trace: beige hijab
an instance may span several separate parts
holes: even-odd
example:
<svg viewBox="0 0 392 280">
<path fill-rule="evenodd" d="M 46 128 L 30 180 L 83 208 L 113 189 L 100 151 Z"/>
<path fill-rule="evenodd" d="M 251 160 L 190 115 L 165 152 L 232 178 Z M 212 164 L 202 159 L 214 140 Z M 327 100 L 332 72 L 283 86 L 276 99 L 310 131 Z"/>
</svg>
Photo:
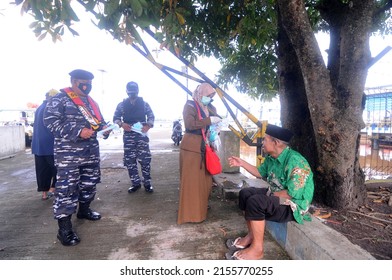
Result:
<svg viewBox="0 0 392 280">
<path fill-rule="evenodd" d="M 208 107 L 202 104 L 201 100 L 203 96 L 207 96 L 211 94 L 212 92 L 215 93 L 215 89 L 209 84 L 207 83 L 203 83 L 199 85 L 198 85 L 194 92 L 193 93 L 192 98 L 193 96 L 194 101 L 198 103 L 201 109 L 202 110 L 203 110 L 207 118 L 209 115 Z"/>
</svg>

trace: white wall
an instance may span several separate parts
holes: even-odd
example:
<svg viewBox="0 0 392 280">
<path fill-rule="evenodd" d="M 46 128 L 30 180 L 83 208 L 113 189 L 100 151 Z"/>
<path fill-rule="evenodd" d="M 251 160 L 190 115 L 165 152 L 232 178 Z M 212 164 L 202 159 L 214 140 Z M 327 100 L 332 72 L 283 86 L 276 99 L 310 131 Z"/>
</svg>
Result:
<svg viewBox="0 0 392 280">
<path fill-rule="evenodd" d="M 14 125 L 16 126 L 0 126 L 0 159 L 4 157 L 6 157 L 10 156 L 14 154 L 25 150 L 25 137 L 24 126 Z"/>
</svg>

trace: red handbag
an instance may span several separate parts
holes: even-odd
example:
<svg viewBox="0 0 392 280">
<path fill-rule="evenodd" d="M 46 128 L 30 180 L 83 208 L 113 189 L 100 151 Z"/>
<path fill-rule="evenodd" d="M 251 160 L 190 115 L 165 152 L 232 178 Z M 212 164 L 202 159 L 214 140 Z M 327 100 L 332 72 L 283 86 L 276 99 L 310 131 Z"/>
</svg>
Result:
<svg viewBox="0 0 392 280">
<path fill-rule="evenodd" d="M 222 168 L 221 164 L 220 159 L 213 149 L 211 147 L 207 142 L 204 129 L 201 129 L 203 138 L 205 143 L 205 165 L 208 172 L 212 175 L 216 175 L 221 173 L 222 172 Z M 197 108 L 198 112 L 199 119 L 202 119 L 199 106 L 196 101 L 194 101 Z"/>
<path fill-rule="evenodd" d="M 218 156 L 212 148 L 207 144 L 206 143 L 205 150 L 205 162 L 206 168 L 211 175 L 216 175 L 221 173 L 222 172 L 222 168 L 219 157 Z"/>
</svg>

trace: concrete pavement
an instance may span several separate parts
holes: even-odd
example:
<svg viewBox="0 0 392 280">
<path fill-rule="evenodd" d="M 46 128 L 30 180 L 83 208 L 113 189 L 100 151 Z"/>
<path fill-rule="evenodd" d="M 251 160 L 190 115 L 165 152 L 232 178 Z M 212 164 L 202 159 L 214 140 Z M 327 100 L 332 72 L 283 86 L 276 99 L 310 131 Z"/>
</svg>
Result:
<svg viewBox="0 0 392 280">
<path fill-rule="evenodd" d="M 5 260 L 175 260 L 179 259 L 190 260 L 222 260 L 227 251 L 225 244 L 226 239 L 244 235 L 246 231 L 245 223 L 238 209 L 236 200 L 226 199 L 222 196 L 222 188 L 218 186 L 213 188 L 210 201 L 211 208 L 204 223 L 176 225 L 178 202 L 179 172 L 178 164 L 179 150 L 172 143 L 169 130 L 157 127 L 151 130 L 152 174 L 155 190 L 153 194 L 145 193 L 143 189 L 133 194 L 128 194 L 127 190 L 130 184 L 126 169 L 122 165 L 122 142 L 121 135 L 111 135 L 108 141 L 101 140 L 102 176 L 102 183 L 98 185 L 96 198 L 91 207 L 102 214 L 102 219 L 95 222 L 77 219 L 75 214 L 72 219 L 76 231 L 81 239 L 81 243 L 73 247 L 63 247 L 56 238 L 57 223 L 52 216 L 52 200 L 40 201 L 40 194 L 36 190 L 34 159 L 29 150 L 0 161 L 0 259 Z M 269 260 L 282 260 L 291 258 L 271 236 L 267 234 L 265 248 L 265 258 Z"/>
<path fill-rule="evenodd" d="M 225 240 L 246 234 L 246 225 L 237 205 L 237 198 L 240 187 L 253 186 L 260 186 L 260 180 L 246 178 L 242 173 L 214 175 L 215 186 L 210 197 L 208 217 L 203 223 L 176 225 L 178 202 L 179 174 L 179 149 L 171 142 L 169 129 L 157 127 L 150 131 L 152 158 L 152 175 L 155 192 L 149 195 L 142 189 L 133 194 L 126 193 L 130 183 L 127 173 L 122 164 L 123 151 L 121 134 L 112 135 L 108 140 L 101 140 L 102 183 L 98 185 L 96 198 L 91 207 L 102 214 L 102 219 L 95 222 L 77 219 L 75 214 L 72 219 L 75 229 L 81 239 L 81 243 L 73 247 L 63 247 L 56 238 L 57 224 L 52 215 L 52 199 L 43 202 L 36 190 L 34 159 L 30 149 L 0 161 L 0 260 L 192 260 L 223 260 L 226 252 Z M 265 260 L 305 259 L 312 260 L 339 259 L 374 259 L 369 253 L 348 241 L 345 237 L 315 219 L 300 226 L 294 222 L 282 224 L 268 223 L 265 241 Z"/>
</svg>

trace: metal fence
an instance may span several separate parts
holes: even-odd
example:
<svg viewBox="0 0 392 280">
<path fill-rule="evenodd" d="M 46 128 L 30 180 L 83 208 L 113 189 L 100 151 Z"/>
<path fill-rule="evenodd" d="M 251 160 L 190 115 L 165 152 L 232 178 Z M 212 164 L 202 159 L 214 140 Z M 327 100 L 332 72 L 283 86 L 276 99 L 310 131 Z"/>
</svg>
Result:
<svg viewBox="0 0 392 280">
<path fill-rule="evenodd" d="M 392 91 L 389 89 L 384 87 L 382 88 L 367 89 L 365 108 L 364 107 L 363 118 L 366 126 L 361 132 L 360 159 L 360 163 L 366 176 L 366 180 L 381 179 L 392 179 L 392 121 L 391 117 L 392 105 Z"/>
</svg>

